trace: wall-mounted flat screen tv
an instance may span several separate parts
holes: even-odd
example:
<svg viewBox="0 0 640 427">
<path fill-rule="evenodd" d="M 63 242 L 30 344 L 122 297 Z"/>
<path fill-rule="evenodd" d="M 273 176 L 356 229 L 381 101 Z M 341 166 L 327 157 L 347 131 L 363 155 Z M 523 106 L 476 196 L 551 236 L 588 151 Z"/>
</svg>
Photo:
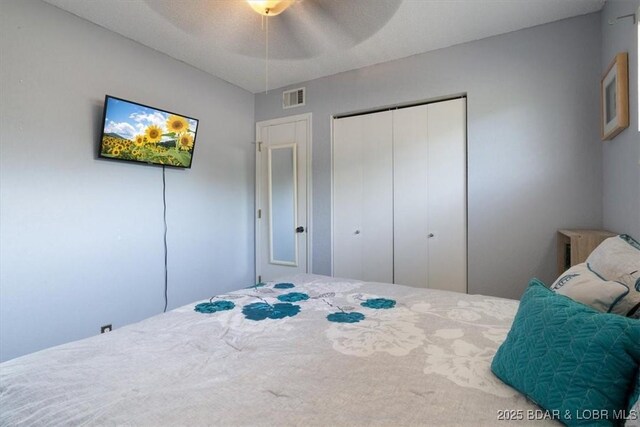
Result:
<svg viewBox="0 0 640 427">
<path fill-rule="evenodd" d="M 107 95 L 105 101 L 103 123 L 103 129 L 98 157 L 109 159 L 129 161 L 157 165 L 163 165 L 181 168 L 191 168 L 195 144 L 198 120 L 182 115 L 169 112 Z"/>
</svg>

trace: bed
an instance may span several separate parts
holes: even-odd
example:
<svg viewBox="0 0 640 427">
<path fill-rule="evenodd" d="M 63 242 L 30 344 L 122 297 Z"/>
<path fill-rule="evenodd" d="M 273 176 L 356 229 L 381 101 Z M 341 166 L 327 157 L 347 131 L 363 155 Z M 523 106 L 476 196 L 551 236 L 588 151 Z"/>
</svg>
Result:
<svg viewBox="0 0 640 427">
<path fill-rule="evenodd" d="M 545 419 L 541 409 L 493 375 L 490 370 L 491 359 L 508 332 L 519 303 L 512 300 L 302 274 L 277 283 L 259 285 L 191 304 L 109 333 L 51 348 L 0 364 L 0 425 L 281 425 L 502 425 L 516 416 L 524 419 L 518 424 L 558 424 Z"/>
</svg>

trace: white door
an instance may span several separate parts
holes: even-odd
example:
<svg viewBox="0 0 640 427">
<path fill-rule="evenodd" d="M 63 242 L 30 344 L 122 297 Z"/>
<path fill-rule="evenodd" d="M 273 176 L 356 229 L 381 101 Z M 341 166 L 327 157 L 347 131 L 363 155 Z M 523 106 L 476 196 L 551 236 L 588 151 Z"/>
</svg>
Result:
<svg viewBox="0 0 640 427">
<path fill-rule="evenodd" d="M 412 286 L 455 291 L 467 293 L 466 192 L 466 103 L 465 98 L 394 110 L 394 283 Z"/>
<path fill-rule="evenodd" d="M 256 281 L 269 281 L 293 274 L 308 272 L 308 252 L 309 234 L 307 169 L 309 164 L 310 128 L 310 114 L 257 123 L 256 168 Z"/>
<path fill-rule="evenodd" d="M 428 152 L 427 156 L 428 206 L 427 218 L 428 222 L 428 288 L 453 291 L 467 293 L 467 234 L 466 175 L 467 171 L 466 156 L 466 98 L 452 100 L 428 104 Z"/>
<path fill-rule="evenodd" d="M 417 287 L 428 287 L 429 256 L 428 239 L 429 228 L 427 220 L 428 212 L 428 179 L 427 164 L 428 146 L 427 142 L 428 132 L 428 104 L 394 111 L 394 129 L 393 133 L 394 145 L 394 283 Z"/>
<path fill-rule="evenodd" d="M 393 209 L 392 112 L 387 111 L 376 113 L 337 119 L 333 120 L 333 276 L 390 283 L 393 279 Z"/>
</svg>

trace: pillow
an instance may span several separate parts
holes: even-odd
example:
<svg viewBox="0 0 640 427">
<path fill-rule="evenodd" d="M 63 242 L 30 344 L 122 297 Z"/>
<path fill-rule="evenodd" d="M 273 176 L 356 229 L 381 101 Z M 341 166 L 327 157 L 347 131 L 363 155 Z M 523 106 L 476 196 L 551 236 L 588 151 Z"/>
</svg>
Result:
<svg viewBox="0 0 640 427">
<path fill-rule="evenodd" d="M 586 261 L 595 271 L 607 280 L 616 280 L 621 277 L 630 276 L 629 278 L 633 282 L 625 283 L 631 287 L 635 287 L 640 277 L 638 273 L 640 270 L 640 244 L 629 235 L 623 234 L 606 239 L 592 251 Z"/>
<path fill-rule="evenodd" d="M 583 416 L 599 410 L 605 419 L 595 421 L 604 425 L 618 424 L 615 411 L 623 411 L 627 409 L 640 359 L 640 321 L 606 313 L 600 313 L 587 306 L 555 293 L 548 289 L 539 281 L 533 278 L 524 294 L 511 329 L 492 361 L 491 369 L 496 376 L 524 394 L 545 409 L 558 416 L 559 420 L 568 425 L 594 424 L 594 419 Z"/>
<path fill-rule="evenodd" d="M 614 308 L 613 312 L 636 318 L 640 318 L 640 313 L 638 309 L 640 302 L 640 244 L 630 236 L 624 234 L 618 236 L 612 237 L 605 240 L 588 256 L 586 262 L 591 269 L 606 280 L 614 280 L 623 283 L 629 288 L 630 292 Z"/>
<path fill-rule="evenodd" d="M 551 285 L 550 289 L 559 294 L 564 295 L 574 300 L 590 306 L 599 311 L 604 312 L 611 312 L 620 300 L 629 293 L 629 288 L 624 284 L 614 281 L 606 281 L 590 270 L 586 264 L 582 263 L 572 267 L 563 274 Z"/>
</svg>

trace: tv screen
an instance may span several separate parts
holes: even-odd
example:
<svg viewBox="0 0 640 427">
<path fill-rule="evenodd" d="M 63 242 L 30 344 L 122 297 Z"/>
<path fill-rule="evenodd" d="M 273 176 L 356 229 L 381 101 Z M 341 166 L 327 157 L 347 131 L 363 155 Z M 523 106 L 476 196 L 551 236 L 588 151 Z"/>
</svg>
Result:
<svg viewBox="0 0 640 427">
<path fill-rule="evenodd" d="M 198 120 L 107 95 L 105 99 L 103 130 L 99 153 L 99 157 L 104 158 L 183 168 L 191 167 L 196 138 Z"/>
</svg>

